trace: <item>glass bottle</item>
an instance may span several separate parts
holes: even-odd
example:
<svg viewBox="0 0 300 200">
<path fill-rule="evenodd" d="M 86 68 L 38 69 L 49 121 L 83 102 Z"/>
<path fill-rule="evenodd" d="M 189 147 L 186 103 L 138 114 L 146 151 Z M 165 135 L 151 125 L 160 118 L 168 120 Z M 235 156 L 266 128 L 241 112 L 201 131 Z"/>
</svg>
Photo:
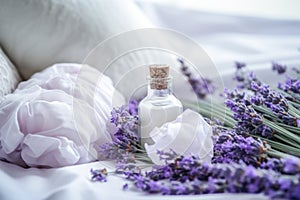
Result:
<svg viewBox="0 0 300 200">
<path fill-rule="evenodd" d="M 140 123 L 140 129 L 139 131 L 140 135 L 141 143 L 144 147 L 145 142 L 151 145 L 154 143 L 150 136 L 150 132 L 156 127 L 161 127 L 164 123 L 172 121 L 176 119 L 178 115 L 182 113 L 183 109 L 181 102 L 172 94 L 172 77 L 169 76 L 169 66 L 165 65 L 151 65 L 149 68 L 150 72 L 150 76 L 148 78 L 148 93 L 146 97 L 141 101 L 138 108 Z"/>
</svg>

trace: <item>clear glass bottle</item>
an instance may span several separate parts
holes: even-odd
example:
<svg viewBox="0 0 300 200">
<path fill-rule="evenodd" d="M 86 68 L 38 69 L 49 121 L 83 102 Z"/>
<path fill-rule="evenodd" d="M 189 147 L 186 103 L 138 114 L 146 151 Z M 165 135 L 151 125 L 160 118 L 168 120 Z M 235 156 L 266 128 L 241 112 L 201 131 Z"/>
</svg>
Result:
<svg viewBox="0 0 300 200">
<path fill-rule="evenodd" d="M 150 145 L 154 143 L 150 136 L 150 132 L 154 129 L 153 128 L 162 126 L 164 123 L 172 121 L 176 119 L 178 115 L 182 113 L 183 109 L 181 102 L 172 94 L 172 77 L 169 76 L 169 66 L 163 65 L 152 65 L 149 67 L 150 71 L 150 75 L 148 78 L 148 93 L 146 97 L 141 101 L 138 108 L 140 123 L 140 129 L 139 131 L 140 135 L 141 143 L 144 147 L 145 142 Z"/>
</svg>

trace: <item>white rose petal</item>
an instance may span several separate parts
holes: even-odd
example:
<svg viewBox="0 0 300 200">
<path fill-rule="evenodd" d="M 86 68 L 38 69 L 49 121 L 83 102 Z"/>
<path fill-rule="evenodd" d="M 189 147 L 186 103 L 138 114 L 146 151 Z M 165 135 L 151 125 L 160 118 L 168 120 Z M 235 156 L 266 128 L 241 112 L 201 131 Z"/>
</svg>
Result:
<svg viewBox="0 0 300 200">
<path fill-rule="evenodd" d="M 164 161 L 160 160 L 157 154 L 157 150 L 168 151 L 171 149 L 180 155 L 189 155 L 191 154 L 199 157 L 202 161 L 211 162 L 213 155 L 213 151 L 212 130 L 211 126 L 206 122 L 200 114 L 194 111 L 187 109 L 180 115 L 174 121 L 166 123 L 159 128 L 155 128 L 151 131 L 150 135 L 155 144 L 151 145 L 145 144 L 145 148 L 148 155 L 155 164 L 164 164 Z"/>
</svg>

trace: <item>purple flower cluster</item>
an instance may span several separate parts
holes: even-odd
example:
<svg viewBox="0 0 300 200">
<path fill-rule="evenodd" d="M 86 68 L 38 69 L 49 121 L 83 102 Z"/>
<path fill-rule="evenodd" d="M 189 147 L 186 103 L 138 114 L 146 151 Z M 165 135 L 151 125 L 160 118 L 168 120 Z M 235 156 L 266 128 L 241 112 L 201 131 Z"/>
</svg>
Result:
<svg viewBox="0 0 300 200">
<path fill-rule="evenodd" d="M 138 119 L 137 110 L 138 102 L 134 100 L 129 101 L 129 106 L 123 106 L 118 108 L 114 108 L 111 113 L 111 123 L 115 124 L 116 130 L 114 134 L 112 143 L 106 143 L 100 146 L 99 150 L 99 154 L 102 159 L 112 159 L 123 160 L 127 158 L 129 152 L 137 152 L 142 147 L 139 145 L 138 130 Z"/>
<path fill-rule="evenodd" d="M 282 74 L 286 72 L 287 68 L 287 66 L 285 65 L 280 64 L 276 62 L 273 62 L 272 65 L 272 69 L 273 71 L 277 71 L 278 74 Z"/>
<path fill-rule="evenodd" d="M 262 83 L 258 84 L 256 82 L 252 82 L 251 84 L 251 88 L 255 93 L 255 95 L 251 97 L 251 102 L 257 105 L 264 105 L 270 109 L 283 123 L 292 126 L 296 126 L 296 128 L 299 124 L 300 119 L 296 117 L 289 114 L 289 106 L 288 101 L 284 96 L 284 95 L 277 91 L 273 90 L 271 90 L 269 86 L 265 84 Z"/>
<path fill-rule="evenodd" d="M 241 62 L 235 62 L 236 70 L 235 75 L 233 79 L 237 81 L 238 83 L 236 88 L 243 89 L 253 90 L 253 83 L 260 86 L 263 83 L 253 74 L 255 73 L 251 72 L 247 75 L 244 69 L 246 68 L 246 64 Z M 300 96 L 297 96 L 297 94 L 300 94 L 300 83 L 299 79 L 295 78 L 287 77 L 287 80 L 283 83 L 279 83 L 278 87 L 289 94 L 289 95 L 284 97 L 288 99 L 292 97 L 293 102 L 296 98 L 297 103 L 300 103 Z M 282 65 L 275 62 L 272 63 L 272 68 L 273 70 L 278 72 L 278 74 L 282 74 L 286 72 L 287 71 L 287 67 L 286 65 Z M 296 74 L 300 74 L 299 70 L 295 68 L 293 68 L 293 70 Z"/>
<path fill-rule="evenodd" d="M 225 93 L 226 100 L 225 101 L 225 105 L 230 108 L 233 113 L 232 117 L 237 121 L 234 128 L 238 135 L 242 135 L 247 137 L 247 135 L 254 135 L 261 138 L 266 138 L 271 147 L 285 153 L 300 156 L 298 149 L 300 143 L 300 139 L 298 135 L 300 124 L 300 114 L 299 110 L 300 105 L 296 101 L 292 102 L 287 98 L 288 94 L 279 90 L 273 89 L 256 78 L 253 72 L 249 74 L 250 75 L 238 80 L 240 80 L 238 89 L 232 91 L 226 90 Z M 237 71 L 242 70 L 246 66 L 239 64 L 237 66 Z"/>
<path fill-rule="evenodd" d="M 256 167 L 260 167 L 261 163 L 265 161 L 267 157 L 266 151 L 271 148 L 265 143 L 258 139 L 254 139 L 254 138 L 250 136 L 246 137 L 239 135 L 233 130 L 227 130 L 229 131 L 224 131 L 218 134 L 216 142 L 214 146 L 214 156 L 211 163 L 237 163 L 244 162 L 245 164 L 252 165 Z"/>
<path fill-rule="evenodd" d="M 274 131 L 263 123 L 263 116 L 259 113 L 251 106 L 251 102 L 245 98 L 245 93 L 241 93 L 236 90 L 234 91 L 225 90 L 226 98 L 226 99 L 225 103 L 227 107 L 231 109 L 234 113 L 233 117 L 237 122 L 236 126 L 235 127 L 236 132 L 240 134 L 240 135 L 247 136 L 250 134 L 259 135 L 263 137 L 269 138 L 273 138 Z"/>
<path fill-rule="evenodd" d="M 112 115 L 111 122 L 112 123 L 117 127 L 117 131 L 115 132 L 114 137 L 113 139 L 116 144 L 123 146 L 124 149 L 128 149 L 128 151 L 134 151 L 135 149 L 139 143 L 138 134 L 137 129 L 138 131 L 138 117 L 137 115 L 133 115 L 131 114 L 126 106 L 123 106 L 119 108 L 114 108 L 110 115 Z M 134 110 L 131 106 L 131 112 L 135 111 Z"/>
<path fill-rule="evenodd" d="M 230 164 L 234 163 L 238 164 L 242 163 L 253 166 L 257 168 L 272 170 L 278 172 L 282 174 L 286 174 L 295 175 L 300 173 L 300 162 L 299 158 L 291 156 L 289 157 L 280 159 L 276 158 L 270 158 L 267 154 L 271 149 L 269 145 L 264 141 L 259 140 L 261 139 L 256 139 L 250 136 L 245 137 L 236 133 L 235 130 L 219 130 L 217 136 L 215 136 L 216 140 L 214 146 L 214 156 L 211 162 L 215 164 L 220 163 L 226 163 Z"/>
<path fill-rule="evenodd" d="M 300 94 L 300 80 L 295 78 L 287 77 L 286 81 L 283 83 L 279 83 L 278 87 L 284 91 L 287 92 L 291 93 Z M 300 101 L 300 99 L 298 99 L 296 100 Z"/>
<path fill-rule="evenodd" d="M 128 103 L 128 113 L 129 111 L 130 115 L 137 116 L 138 114 L 138 110 L 139 100 L 134 99 L 130 99 Z"/>
<path fill-rule="evenodd" d="M 153 193 L 159 193 L 167 195 L 182 195 L 197 194 L 220 193 L 228 192 L 229 193 L 262 193 L 272 198 L 296 199 L 300 199 L 300 175 L 292 176 L 287 175 L 284 177 L 277 173 L 269 170 L 256 169 L 254 166 L 241 164 L 211 164 L 203 163 L 197 158 L 193 156 L 181 156 L 171 163 L 155 167 L 144 175 L 140 172 L 125 172 L 126 178 L 132 181 L 136 187 L 146 192 Z"/>
<path fill-rule="evenodd" d="M 246 64 L 241 62 L 236 61 L 235 64 L 237 71 L 236 69 L 235 75 L 233 79 L 239 82 L 244 82 L 245 80 L 245 71 L 244 73 L 243 68 L 247 67 L 246 66 Z"/>
<path fill-rule="evenodd" d="M 247 76 L 247 74 L 245 70 L 246 68 L 246 64 L 241 62 L 235 62 L 236 70 L 235 74 L 233 78 L 233 80 L 236 80 L 238 82 L 237 87 L 239 89 L 250 89 L 251 83 L 252 82 L 256 82 L 260 83 L 260 82 L 257 78 L 253 72 L 249 72 L 251 73 Z"/>
<path fill-rule="evenodd" d="M 107 182 L 107 178 L 106 178 L 108 174 L 106 168 L 104 168 L 100 170 L 98 169 L 95 170 L 91 169 L 90 172 L 92 176 L 91 179 L 92 181 Z"/>
<path fill-rule="evenodd" d="M 225 93 L 226 100 L 225 101 L 226 106 L 230 108 L 234 112 L 233 117 L 237 122 L 235 128 L 236 132 L 240 135 L 247 136 L 247 134 L 255 135 L 273 140 L 275 135 L 278 139 L 278 136 L 282 142 L 286 137 L 290 137 L 294 141 L 298 141 L 297 137 L 293 132 L 298 131 L 292 127 L 300 127 L 300 119 L 298 116 L 297 112 L 291 113 L 289 109 L 294 107 L 289 103 L 287 98 L 282 93 L 271 88 L 267 85 L 258 80 L 254 74 L 250 72 L 249 76 L 236 79 L 241 83 L 238 88 L 242 90 L 237 90 L 232 91 L 226 90 Z M 236 63 L 237 72 L 241 71 L 245 66 L 244 64 Z M 273 62 L 274 69 L 281 70 L 282 66 L 276 65 Z M 284 134 L 280 127 L 277 126 L 282 126 L 289 129 L 291 131 L 284 130 Z"/>
<path fill-rule="evenodd" d="M 300 71 L 299 68 L 293 67 L 292 70 L 298 75 L 300 75 Z"/>
<path fill-rule="evenodd" d="M 216 89 L 216 88 L 212 81 L 209 79 L 201 77 L 195 77 L 192 73 L 189 68 L 182 59 L 178 59 L 181 65 L 181 70 L 184 75 L 188 78 L 188 82 L 189 82 L 198 98 L 203 99 L 209 94 L 213 94 Z"/>
<path fill-rule="evenodd" d="M 271 158 L 267 158 L 266 161 L 261 164 L 260 168 L 271 170 L 278 172 L 282 173 L 280 174 L 284 174 L 295 175 L 300 174 L 300 162 L 299 158 L 291 156 L 292 157 L 281 158 L 283 159 Z"/>
</svg>

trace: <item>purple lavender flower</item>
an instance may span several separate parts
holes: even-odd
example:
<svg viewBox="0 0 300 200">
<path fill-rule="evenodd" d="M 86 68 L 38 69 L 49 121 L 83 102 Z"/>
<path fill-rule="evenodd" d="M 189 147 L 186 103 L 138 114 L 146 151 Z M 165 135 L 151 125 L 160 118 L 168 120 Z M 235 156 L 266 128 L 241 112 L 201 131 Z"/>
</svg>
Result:
<svg viewBox="0 0 300 200">
<path fill-rule="evenodd" d="M 244 68 L 246 67 L 246 64 L 241 62 L 235 62 L 236 70 L 235 75 L 233 79 L 237 81 L 238 82 L 244 82 L 245 80 L 245 73 L 243 69 Z M 240 84 L 241 88 L 243 88 L 242 84 L 241 86 Z"/>
<path fill-rule="evenodd" d="M 214 146 L 214 156 L 211 163 L 238 163 L 242 161 L 247 164 L 259 167 L 261 163 L 265 160 L 266 152 L 269 148 L 267 144 L 258 139 L 254 139 L 252 136 L 246 137 L 239 135 L 234 131 L 224 131 L 219 135 L 217 140 Z"/>
<path fill-rule="evenodd" d="M 300 162 L 298 158 L 292 157 L 290 157 L 283 160 L 283 172 L 289 174 L 295 174 L 300 172 Z"/>
<path fill-rule="evenodd" d="M 260 166 L 260 168 L 265 169 L 272 170 L 280 173 L 283 174 L 295 175 L 300 174 L 300 159 L 296 157 L 292 157 L 292 156 L 290 157 L 281 159 L 275 158 L 267 158 Z"/>
<path fill-rule="evenodd" d="M 194 77 L 189 68 L 182 59 L 178 59 L 181 65 L 181 70 L 183 74 L 187 77 L 189 82 L 193 89 L 193 90 L 198 97 L 198 98 L 203 99 L 209 94 L 213 94 L 216 89 L 215 85 L 213 84 L 212 80 L 206 78 L 200 77 Z"/>
<path fill-rule="evenodd" d="M 292 69 L 296 74 L 300 74 L 300 70 L 295 67 L 292 68 Z"/>
<path fill-rule="evenodd" d="M 134 181 L 135 186 L 140 189 L 144 190 L 148 189 L 146 179 L 142 174 L 133 174 L 133 176 L 131 177 Z"/>
<path fill-rule="evenodd" d="M 241 69 L 247 66 L 246 65 L 246 64 L 242 62 L 237 61 L 236 60 L 235 65 L 237 69 Z"/>
<path fill-rule="evenodd" d="M 286 72 L 287 68 L 287 66 L 285 65 L 280 64 L 276 62 L 273 62 L 272 65 L 272 69 L 273 71 L 277 71 L 278 74 L 282 74 Z"/>
<path fill-rule="evenodd" d="M 255 92 L 255 96 L 250 96 L 250 101 L 255 104 L 257 105 L 261 105 L 263 104 L 269 108 L 283 123 L 292 126 L 298 126 L 298 118 L 293 116 L 288 112 L 289 110 L 289 106 L 288 101 L 280 92 L 273 90 L 271 90 L 269 86 L 265 84 L 262 83 L 258 84 L 256 82 L 252 82 L 251 85 L 251 90 Z"/>
<path fill-rule="evenodd" d="M 246 76 L 246 73 L 244 69 L 246 66 L 246 64 L 241 62 L 235 62 L 236 70 L 235 74 L 233 78 L 233 80 L 236 80 L 238 82 L 237 87 L 239 89 L 250 89 L 251 87 L 251 83 L 253 82 L 257 82 L 255 83 L 260 84 L 260 82 L 254 74 L 253 72 L 250 72 L 249 76 Z"/>
<path fill-rule="evenodd" d="M 276 173 L 270 170 L 257 169 L 251 165 L 247 166 L 244 164 L 214 164 L 202 163 L 198 158 L 191 156 L 181 156 L 174 161 L 161 166 L 157 166 L 144 175 L 140 173 L 127 173 L 129 180 L 133 181 L 135 186 L 143 191 L 151 193 L 158 193 L 172 195 L 178 195 L 199 194 L 224 192 L 237 193 L 263 193 L 270 196 L 272 198 L 282 198 L 286 199 L 293 198 L 297 199 L 299 195 L 297 193 L 300 183 L 300 176 L 296 177 L 287 175 L 283 177 Z M 166 168 L 169 175 L 165 176 Z"/>
<path fill-rule="evenodd" d="M 128 183 L 125 183 L 122 188 L 124 189 L 122 190 L 127 190 L 128 188 Z"/>
<path fill-rule="evenodd" d="M 296 187 L 292 187 L 292 190 L 290 194 L 290 199 L 300 199 L 300 185 L 299 183 Z M 300 176 L 298 176 L 298 182 L 300 182 Z"/>
<path fill-rule="evenodd" d="M 131 106 L 123 106 L 118 108 L 114 108 L 111 113 L 111 122 L 116 126 L 116 130 L 112 137 L 113 142 L 103 144 L 99 147 L 99 151 L 100 159 L 116 159 L 118 163 L 124 164 L 125 163 L 135 163 L 134 152 L 144 152 L 145 150 L 140 146 L 139 142 L 138 131 L 137 132 L 138 126 L 138 117 L 136 114 L 137 105 L 137 101 L 131 100 Z M 116 171 L 120 170 L 121 166 Z M 130 166 L 125 166 L 128 167 Z"/>
<path fill-rule="evenodd" d="M 251 105 L 251 99 L 250 101 L 245 98 L 245 93 L 241 93 L 236 90 L 231 92 L 232 91 L 226 90 L 225 92 L 226 96 L 225 105 L 229 108 L 234 112 L 233 117 L 237 122 L 235 128 L 236 132 L 242 135 L 246 136 L 250 134 L 259 135 L 264 136 L 262 137 L 272 138 L 274 133 L 272 129 L 263 124 L 263 116 L 254 109 Z"/>
<path fill-rule="evenodd" d="M 161 188 L 161 184 L 155 181 L 151 180 L 150 179 L 147 183 L 147 187 L 149 187 L 149 192 L 152 193 L 156 193 L 160 192 Z"/>
<path fill-rule="evenodd" d="M 135 116 L 139 115 L 138 114 L 138 109 L 139 101 L 135 99 L 130 99 L 128 103 L 128 110 L 130 114 L 130 115 Z"/>
<path fill-rule="evenodd" d="M 165 152 L 166 151 L 157 150 L 157 154 L 159 155 L 160 160 L 163 160 L 168 161 L 173 160 L 177 157 L 179 156 L 176 152 L 171 149 L 169 150 L 171 151 Z"/>
<path fill-rule="evenodd" d="M 300 80 L 295 78 L 287 77 L 286 81 L 283 83 L 279 83 L 278 87 L 286 92 L 292 92 L 290 93 L 300 94 Z"/>
<path fill-rule="evenodd" d="M 121 159 L 122 157 L 122 152 L 120 151 L 123 151 L 119 146 L 113 143 L 105 143 L 100 146 L 98 152 L 99 150 L 99 155 L 101 160 L 106 159 L 111 159 L 109 160 L 116 159 Z"/>
<path fill-rule="evenodd" d="M 106 168 L 102 168 L 104 169 L 98 170 L 99 169 L 95 170 L 91 169 L 90 171 L 92 175 L 91 180 L 96 181 L 102 182 L 106 182 L 107 181 L 106 176 L 107 178 L 107 172 Z"/>
<path fill-rule="evenodd" d="M 139 142 L 137 130 L 138 128 L 138 116 L 136 115 L 131 114 L 126 106 L 123 106 L 119 108 L 114 108 L 111 114 L 112 115 L 111 122 L 112 123 L 116 125 L 117 129 L 116 133 L 114 135 L 113 139 L 115 144 L 121 146 L 129 151 L 135 151 L 138 147 L 139 149 Z M 135 111 L 130 111 L 133 112 Z"/>
</svg>

